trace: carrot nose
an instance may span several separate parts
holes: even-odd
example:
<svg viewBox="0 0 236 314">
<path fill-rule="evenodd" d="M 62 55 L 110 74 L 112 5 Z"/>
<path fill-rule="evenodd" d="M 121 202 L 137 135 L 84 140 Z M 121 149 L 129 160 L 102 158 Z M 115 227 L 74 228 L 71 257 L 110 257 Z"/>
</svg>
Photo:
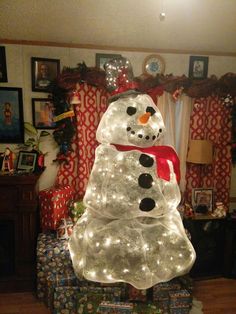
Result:
<svg viewBox="0 0 236 314">
<path fill-rule="evenodd" d="M 148 122 L 149 118 L 151 115 L 151 113 L 149 112 L 144 113 L 146 114 L 141 115 L 138 119 L 138 121 L 142 124 L 146 124 Z"/>
</svg>

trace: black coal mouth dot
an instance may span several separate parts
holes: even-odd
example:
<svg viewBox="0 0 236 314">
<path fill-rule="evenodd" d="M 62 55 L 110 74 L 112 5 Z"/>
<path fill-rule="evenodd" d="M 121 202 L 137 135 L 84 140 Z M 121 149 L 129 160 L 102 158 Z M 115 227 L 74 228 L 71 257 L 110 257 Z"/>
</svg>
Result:
<svg viewBox="0 0 236 314">
<path fill-rule="evenodd" d="M 142 134 L 138 133 L 140 131 L 137 131 L 137 133 L 129 126 L 129 127 L 126 128 L 127 132 L 131 132 L 129 133 L 133 135 L 137 134 L 137 135 L 138 138 L 148 140 L 146 141 L 151 140 L 153 140 L 158 139 L 158 138 L 160 134 L 159 132 L 157 135 L 149 136 L 151 135 L 146 135 L 146 136 Z"/>
</svg>

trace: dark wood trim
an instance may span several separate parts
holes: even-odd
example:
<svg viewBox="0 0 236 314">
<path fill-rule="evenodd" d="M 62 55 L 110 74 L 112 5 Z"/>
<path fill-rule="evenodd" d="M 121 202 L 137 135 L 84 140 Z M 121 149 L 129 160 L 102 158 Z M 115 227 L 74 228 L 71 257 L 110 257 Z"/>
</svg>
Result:
<svg viewBox="0 0 236 314">
<path fill-rule="evenodd" d="M 3 44 L 29 45 L 38 46 L 44 46 L 59 47 L 72 48 L 89 49 L 93 50 L 122 51 L 136 52 L 153 53 L 159 53 L 182 54 L 186 54 L 190 55 L 192 54 L 196 55 L 217 56 L 227 56 L 236 57 L 236 52 L 211 51 L 195 51 L 189 50 L 167 49 L 160 49 L 150 48 L 132 47 L 115 46 L 97 45 L 89 44 L 67 43 L 63 43 L 43 41 L 18 40 L 8 39 L 0 39 L 0 43 Z"/>
</svg>

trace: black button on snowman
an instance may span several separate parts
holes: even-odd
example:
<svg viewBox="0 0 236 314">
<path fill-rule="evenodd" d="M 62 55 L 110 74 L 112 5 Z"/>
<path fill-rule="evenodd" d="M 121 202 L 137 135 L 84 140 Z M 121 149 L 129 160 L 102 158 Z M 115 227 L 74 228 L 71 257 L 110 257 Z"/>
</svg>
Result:
<svg viewBox="0 0 236 314">
<path fill-rule="evenodd" d="M 74 270 L 78 277 L 83 277 L 88 280 L 106 283 L 119 282 L 127 282 L 139 289 L 146 289 L 160 282 L 166 281 L 186 273 L 191 269 L 195 259 L 195 252 L 185 232 L 177 207 L 180 201 L 180 194 L 178 185 L 179 173 L 179 160 L 173 148 L 166 146 L 154 146 L 163 135 L 165 130 L 161 114 L 151 98 L 145 94 L 138 93 L 135 89 L 131 65 L 126 58 L 112 59 L 105 67 L 107 84 L 112 96 L 108 109 L 104 114 L 97 129 L 97 139 L 100 144 L 97 148 L 93 168 L 91 172 L 84 199 L 86 210 L 75 226 L 69 244 Z"/>
</svg>

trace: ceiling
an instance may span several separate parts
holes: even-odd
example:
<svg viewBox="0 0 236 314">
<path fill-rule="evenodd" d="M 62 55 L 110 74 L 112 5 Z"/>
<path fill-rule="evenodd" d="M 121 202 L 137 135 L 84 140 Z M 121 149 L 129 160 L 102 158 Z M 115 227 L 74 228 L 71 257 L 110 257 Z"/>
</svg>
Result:
<svg viewBox="0 0 236 314">
<path fill-rule="evenodd" d="M 0 0 L 0 40 L 12 40 L 50 42 L 71 45 L 93 45 L 101 49 L 150 51 L 171 52 L 201 52 L 236 56 L 236 42 L 235 38 L 236 28 L 236 0 L 230 0 Z M 165 12 L 165 19 L 160 19 L 160 12 Z"/>
</svg>

